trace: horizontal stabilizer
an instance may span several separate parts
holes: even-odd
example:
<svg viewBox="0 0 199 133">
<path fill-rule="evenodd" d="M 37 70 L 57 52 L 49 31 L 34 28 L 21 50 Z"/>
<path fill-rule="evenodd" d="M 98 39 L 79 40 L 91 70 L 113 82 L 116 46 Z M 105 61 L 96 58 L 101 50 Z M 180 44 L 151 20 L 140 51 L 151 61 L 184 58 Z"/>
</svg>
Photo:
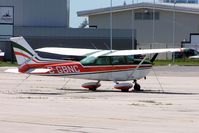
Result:
<svg viewBox="0 0 199 133">
<path fill-rule="evenodd" d="M 15 68 L 11 69 L 8 69 L 3 72 L 10 73 L 19 73 L 19 72 L 17 68 L 13 69 Z"/>
<path fill-rule="evenodd" d="M 4 56 L 6 54 L 4 52 L 0 52 L 0 56 Z"/>
<path fill-rule="evenodd" d="M 38 69 L 32 69 L 27 73 L 32 74 L 45 74 L 49 72 L 50 72 L 51 69 L 40 68 Z"/>
</svg>

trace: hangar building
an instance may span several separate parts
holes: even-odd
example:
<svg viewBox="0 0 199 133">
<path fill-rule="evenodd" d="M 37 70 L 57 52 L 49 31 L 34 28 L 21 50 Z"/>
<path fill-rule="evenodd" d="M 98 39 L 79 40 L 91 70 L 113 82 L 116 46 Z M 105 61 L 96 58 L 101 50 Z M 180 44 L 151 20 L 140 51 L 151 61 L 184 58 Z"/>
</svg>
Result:
<svg viewBox="0 0 199 133">
<path fill-rule="evenodd" d="M 160 47 L 163 48 L 169 47 L 173 47 L 173 43 L 176 47 L 180 47 L 183 40 L 188 40 L 190 33 L 199 33 L 199 4 L 171 3 L 155 3 L 157 4 L 149 3 L 138 3 L 136 4 L 128 5 L 116 6 L 112 8 L 113 18 L 113 29 L 136 29 L 136 36 L 138 43 L 138 48 L 156 48 Z M 83 17 L 88 16 L 89 20 L 89 25 L 95 26 L 99 29 L 106 29 L 110 28 L 110 7 L 106 8 L 103 8 L 91 10 L 81 11 L 78 12 L 78 16 Z"/>
<path fill-rule="evenodd" d="M 60 32 L 61 30 L 69 28 L 69 0 L 59 0 L 59 2 L 58 2 L 54 0 L 1 0 L 0 3 L 0 49 L 1 49 L 6 52 L 6 58 L 11 58 L 11 50 L 10 45 L 9 38 L 13 36 L 25 36 L 29 38 L 30 40 L 35 37 L 39 37 L 39 33 L 43 32 L 43 36 L 46 36 L 45 30 L 49 32 L 55 29 L 56 26 L 57 32 Z"/>
<path fill-rule="evenodd" d="M 48 27 L 52 26 L 65 27 L 69 27 L 69 1 L 67 0 L 59 0 L 59 2 L 58 2 L 54 0 L 1 0 L 0 2 L 0 6 L 12 6 L 14 9 L 14 26 L 23 27 L 27 26 L 30 27 L 43 27 L 41 26 Z"/>
<path fill-rule="evenodd" d="M 70 28 L 69 24 L 70 0 L 0 0 L 0 49 L 6 52 L 6 59 L 13 59 L 11 48 L 11 44 L 8 39 L 13 36 L 24 36 L 28 42 L 34 49 L 48 46 L 65 47 L 95 48 L 102 49 L 108 49 L 110 42 L 110 30 L 106 29 L 98 29 L 98 30 L 90 28 L 91 29 L 80 29 L 76 28 L 74 29 Z M 114 30 L 113 35 L 113 43 L 118 47 L 114 49 L 126 49 L 132 46 L 131 30 Z M 41 55 L 45 57 L 49 55 Z M 62 58 L 57 56 L 54 58 Z"/>
</svg>

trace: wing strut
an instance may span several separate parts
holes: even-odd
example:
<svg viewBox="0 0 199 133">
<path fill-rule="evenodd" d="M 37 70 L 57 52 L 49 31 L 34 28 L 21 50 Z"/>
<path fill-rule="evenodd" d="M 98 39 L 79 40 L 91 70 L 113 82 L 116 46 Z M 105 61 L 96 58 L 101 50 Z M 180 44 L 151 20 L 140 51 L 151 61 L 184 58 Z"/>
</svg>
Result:
<svg viewBox="0 0 199 133">
<path fill-rule="evenodd" d="M 132 78 L 131 77 L 138 69 L 143 63 L 146 59 L 147 58 L 146 54 L 145 56 L 142 60 L 138 65 L 132 72 L 129 76 L 128 79 Z"/>
<path fill-rule="evenodd" d="M 150 61 L 151 61 L 152 64 L 156 59 L 158 55 L 158 53 L 156 53 L 152 58 Z"/>
</svg>

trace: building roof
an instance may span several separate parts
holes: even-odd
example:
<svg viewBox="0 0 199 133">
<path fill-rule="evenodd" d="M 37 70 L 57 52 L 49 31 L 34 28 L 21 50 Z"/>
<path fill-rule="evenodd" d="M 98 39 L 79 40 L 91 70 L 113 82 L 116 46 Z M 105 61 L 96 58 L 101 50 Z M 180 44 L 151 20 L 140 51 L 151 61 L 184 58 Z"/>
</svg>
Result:
<svg viewBox="0 0 199 133">
<path fill-rule="evenodd" d="M 118 12 L 131 10 L 147 8 L 148 9 L 153 9 L 153 8 L 157 10 L 174 11 L 174 8 L 176 12 L 182 12 L 195 14 L 199 14 L 199 5 L 197 4 L 178 3 L 175 4 L 175 9 L 174 7 L 174 3 L 155 3 L 157 4 L 142 2 L 144 3 L 139 3 L 135 4 L 125 5 L 112 7 L 112 12 Z M 78 16 L 88 16 L 100 14 L 110 13 L 110 7 L 105 7 L 107 8 L 102 8 L 90 10 L 81 11 L 77 12 Z"/>
</svg>

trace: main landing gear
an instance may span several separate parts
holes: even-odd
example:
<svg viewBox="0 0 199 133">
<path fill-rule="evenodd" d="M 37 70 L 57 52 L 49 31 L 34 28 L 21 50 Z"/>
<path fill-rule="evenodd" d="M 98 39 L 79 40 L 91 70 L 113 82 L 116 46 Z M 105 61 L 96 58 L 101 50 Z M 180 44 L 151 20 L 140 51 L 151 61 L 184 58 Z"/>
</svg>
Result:
<svg viewBox="0 0 199 133">
<path fill-rule="evenodd" d="M 133 87 L 134 88 L 133 91 L 137 91 L 135 92 L 141 91 L 141 87 L 137 82 L 137 80 L 134 80 L 133 84 L 131 83 L 120 83 L 116 82 L 116 85 L 113 87 L 116 89 L 118 89 L 122 91 L 123 92 L 129 92 L 129 90 Z"/>
<path fill-rule="evenodd" d="M 116 89 L 118 89 L 122 91 L 123 92 L 129 92 L 129 91 L 133 86 L 134 89 L 132 90 L 137 92 L 141 91 L 141 87 L 137 82 L 137 80 L 134 80 L 133 84 L 131 83 L 120 83 L 116 82 L 116 85 L 113 87 Z"/>
<path fill-rule="evenodd" d="M 136 81 L 135 79 L 133 83 L 123 83 L 115 82 L 116 84 L 115 83 L 114 88 L 122 91 L 123 92 L 129 92 L 129 90 L 133 87 L 134 89 L 133 90 L 134 92 L 138 92 L 141 91 L 141 86 L 137 83 L 137 79 Z M 91 91 L 96 91 L 101 85 L 100 81 L 96 82 L 90 82 L 82 84 L 82 87 L 87 89 Z"/>
<path fill-rule="evenodd" d="M 116 89 L 118 89 L 122 91 L 123 92 L 129 92 L 129 89 L 133 87 L 133 84 L 131 83 L 119 83 L 117 81 L 114 87 Z"/>
<path fill-rule="evenodd" d="M 96 91 L 98 87 L 99 88 L 101 85 L 100 81 L 96 82 L 90 82 L 82 84 L 82 87 L 87 89 L 91 91 Z"/>
</svg>

